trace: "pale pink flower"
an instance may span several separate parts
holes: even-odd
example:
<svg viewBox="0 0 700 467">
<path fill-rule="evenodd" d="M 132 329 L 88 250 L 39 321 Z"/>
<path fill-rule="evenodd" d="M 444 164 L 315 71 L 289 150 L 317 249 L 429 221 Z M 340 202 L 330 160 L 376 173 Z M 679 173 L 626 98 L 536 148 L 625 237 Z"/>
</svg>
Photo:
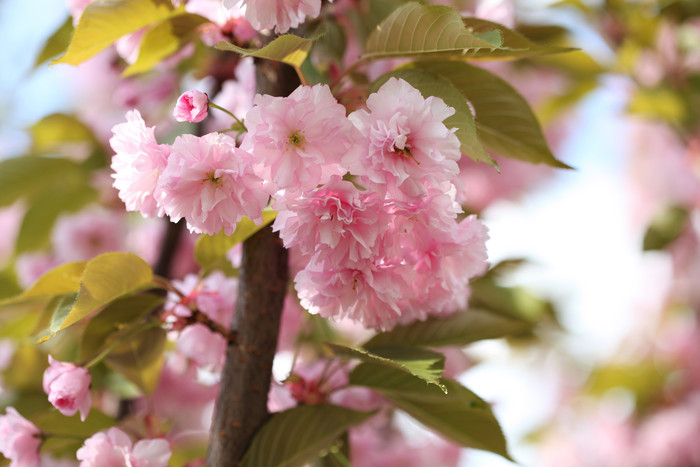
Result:
<svg viewBox="0 0 700 467">
<path fill-rule="evenodd" d="M 161 173 L 165 169 L 170 149 L 168 145 L 159 145 L 156 141 L 153 127 L 147 127 L 138 110 L 131 110 L 126 115 L 127 122 L 116 125 L 112 130 L 114 135 L 110 140 L 110 145 L 116 153 L 112 160 L 111 166 L 113 171 L 114 186 L 119 192 L 119 196 L 129 211 L 140 211 L 144 217 L 163 216 L 163 210 L 156 202 L 153 193 Z"/>
<path fill-rule="evenodd" d="M 330 362 L 319 359 L 311 362 L 297 361 L 291 373 L 284 382 L 285 386 L 289 389 L 292 396 L 297 402 L 309 405 L 323 403 L 327 402 L 330 395 L 336 390 L 348 386 L 348 380 L 347 371 L 337 359 Z"/>
<path fill-rule="evenodd" d="M 81 461 L 80 467 L 166 467 L 171 454 L 169 443 L 163 439 L 152 439 L 140 440 L 134 445 L 126 433 L 114 427 L 104 432 L 100 432 L 87 439 L 84 444 L 77 452 L 77 459 Z"/>
<path fill-rule="evenodd" d="M 129 64 L 135 63 L 138 58 L 142 40 L 149 29 L 147 26 L 136 31 L 121 37 L 115 42 L 115 48 L 118 54 Z"/>
<path fill-rule="evenodd" d="M 213 332 L 208 328 L 201 324 L 197 323 L 184 328 L 177 339 L 177 348 L 178 352 L 190 359 L 198 366 L 204 368 L 209 368 L 219 372 L 224 363 L 227 341 L 222 335 Z"/>
<path fill-rule="evenodd" d="M 86 261 L 100 254 L 113 251 L 124 251 L 125 247 L 124 239 L 126 234 L 126 229 L 123 216 L 112 212 L 100 210 L 84 210 L 77 214 L 61 216 L 57 221 L 52 231 L 51 237 L 54 250 L 58 259 L 63 262 L 74 261 Z"/>
<path fill-rule="evenodd" d="M 188 90 L 179 97 L 175 108 L 173 114 L 176 120 L 182 122 L 200 122 L 206 118 L 208 114 L 209 103 L 209 99 L 207 94 L 197 90 Z"/>
<path fill-rule="evenodd" d="M 255 106 L 247 113 L 245 121 L 248 132 L 241 146 L 253 154 L 256 161 L 256 173 L 262 178 L 269 182 L 268 193 L 273 194 L 279 190 L 295 193 L 312 189 L 328 181 L 332 175 L 343 175 L 346 171 L 340 164 L 341 159 L 347 152 L 354 152 L 356 134 L 345 114 L 345 108 L 335 100 L 327 85 L 317 85 L 312 87 L 300 86 L 287 97 L 275 97 L 267 95 L 256 95 Z"/>
<path fill-rule="evenodd" d="M 246 16 L 252 26 L 257 30 L 270 29 L 274 27 L 276 33 L 285 33 L 291 28 L 295 28 L 304 22 L 306 15 L 314 18 L 319 15 L 321 6 L 321 0 L 243 0 L 243 4 L 246 9 Z"/>
<path fill-rule="evenodd" d="M 374 192 L 361 192 L 351 183 L 343 180 L 338 176 L 333 176 L 329 183 L 311 191 L 306 192 L 299 198 L 283 200 L 274 206 L 279 212 L 272 229 L 278 231 L 286 247 L 298 247 L 304 255 L 310 255 L 324 248 L 335 265 L 347 261 L 354 262 L 371 257 L 378 238 L 389 226 L 389 215 L 384 209 L 384 204 Z"/>
<path fill-rule="evenodd" d="M 431 187 L 455 177 L 459 171 L 457 163 L 461 155 L 459 142 L 452 129 L 448 129 L 442 121 L 454 114 L 454 109 L 446 105 L 442 99 L 434 97 L 423 98 L 420 92 L 404 80 L 391 78 L 377 92 L 370 95 L 366 103 L 369 110 L 357 110 L 348 117 L 361 133 L 363 150 L 358 158 L 352 153 L 345 156 L 343 161 L 352 174 L 363 176 L 365 180 L 373 184 L 386 186 L 390 198 L 409 199 L 423 196 Z"/>
<path fill-rule="evenodd" d="M 223 229 L 226 235 L 231 235 L 235 231 L 237 223 L 245 216 L 260 224 L 262 220 L 262 210 L 268 202 L 268 196 L 261 190 L 263 181 L 253 173 L 253 159 L 249 153 L 235 146 L 235 139 L 223 134 L 214 133 L 199 137 L 185 134 L 175 139 L 167 165 L 158 182 L 157 197 L 165 211 L 175 223 L 184 217 L 190 230 L 198 233 L 217 234 Z"/>
<path fill-rule="evenodd" d="M 54 256 L 44 252 L 31 252 L 20 255 L 15 262 L 15 270 L 19 284 L 22 288 L 28 288 L 38 279 L 47 272 L 61 264 L 61 262 Z"/>
<path fill-rule="evenodd" d="M 67 0 L 66 3 L 70 13 L 72 17 L 73 25 L 77 26 L 84 10 L 88 5 L 95 0 Z"/>
<path fill-rule="evenodd" d="M 206 314 L 212 319 L 224 325 L 228 326 L 233 315 L 238 285 L 237 279 L 228 277 L 220 271 L 215 271 L 204 279 L 200 279 L 197 274 L 189 274 L 182 280 L 173 280 L 173 285 L 182 293 L 187 296 L 183 299 L 171 292 L 168 306 L 175 306 L 174 314 L 185 317 L 190 316 L 191 312 L 188 307 L 193 303 L 198 310 Z"/>
<path fill-rule="evenodd" d="M 83 422 L 91 409 L 92 399 L 90 391 L 91 375 L 86 369 L 69 362 L 59 362 L 49 355 L 49 366 L 43 374 L 43 389 L 48 395 L 49 400 L 64 416 L 72 416 L 79 411 Z"/>
<path fill-rule="evenodd" d="M 23 417 L 12 407 L 7 407 L 5 416 L 0 416 L 0 453 L 10 460 L 10 467 L 39 467 L 40 463 L 39 452 L 39 448 L 41 443 L 40 430 L 30 422 Z"/>
<path fill-rule="evenodd" d="M 310 261 L 306 268 L 298 273 L 295 278 L 295 286 L 302 306 L 311 313 L 338 320 L 347 317 L 360 322 L 366 327 L 378 330 L 388 330 L 398 322 L 402 314 L 400 303 L 402 298 L 411 293 L 411 283 L 415 274 L 411 268 L 397 259 L 392 261 L 378 260 L 374 261 L 368 260 L 357 263 L 351 266 L 336 265 L 318 252 Z"/>
</svg>

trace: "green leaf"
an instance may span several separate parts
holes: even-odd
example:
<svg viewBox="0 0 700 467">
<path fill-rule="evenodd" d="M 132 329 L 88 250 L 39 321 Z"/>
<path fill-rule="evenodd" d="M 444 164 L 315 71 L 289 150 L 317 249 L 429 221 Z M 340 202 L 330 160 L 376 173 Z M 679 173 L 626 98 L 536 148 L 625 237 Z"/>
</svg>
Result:
<svg viewBox="0 0 700 467">
<path fill-rule="evenodd" d="M 67 184 L 62 186 L 54 186 L 34 197 L 31 205 L 25 213 L 16 242 L 16 253 L 22 253 L 28 251 L 41 249 L 49 246 L 51 232 L 55 222 L 60 215 L 77 211 L 99 198 L 96 190 L 88 185 L 78 184 Z"/>
<path fill-rule="evenodd" d="M 42 50 L 36 60 L 34 66 L 36 67 L 62 53 L 67 49 L 74 31 L 72 17 L 69 16 L 66 20 L 51 36 L 46 42 Z"/>
<path fill-rule="evenodd" d="M 92 408 L 85 421 L 81 421 L 79 413 L 69 417 L 62 414 L 57 410 L 42 411 L 29 418 L 40 430 L 48 433 L 58 435 L 67 435 L 86 438 L 91 436 L 97 432 L 114 426 L 117 422 L 112 418 L 96 409 Z"/>
<path fill-rule="evenodd" d="M 682 93 L 677 90 L 664 87 L 658 87 L 653 89 L 643 88 L 638 88 L 629 102 L 628 112 L 656 119 L 661 119 L 673 124 L 679 124 L 683 122 L 689 113 L 687 106 L 688 103 Z"/>
<path fill-rule="evenodd" d="M 163 21 L 176 14 L 181 13 L 182 9 L 175 11 L 170 0 L 99 0 L 88 5 L 84 11 L 65 55 L 52 62 L 52 64 L 62 63 L 76 65 L 80 64 L 103 50 L 125 35 L 135 32 L 147 26 Z"/>
<path fill-rule="evenodd" d="M 76 292 L 80 289 L 80 279 L 85 268 L 86 262 L 73 262 L 61 265 L 45 273 L 26 291 L 18 296 L 0 301 L 0 305 L 22 302 L 33 298 L 46 297 L 69 294 Z"/>
<path fill-rule="evenodd" d="M 465 97 L 450 81 L 429 71 L 411 68 L 404 68 L 387 73 L 376 80 L 372 85 L 370 92 L 375 92 L 391 77 L 403 79 L 420 91 L 424 98 L 434 96 L 442 98 L 445 103 L 456 110 L 455 114 L 443 121 L 448 128 L 457 128 L 456 134 L 461 144 L 461 152 L 476 161 L 484 162 L 494 167 L 498 167 L 497 163 L 485 150 L 478 138 L 475 121 Z"/>
<path fill-rule="evenodd" d="M 439 352 L 403 345 L 393 345 L 375 346 L 371 348 L 358 348 L 329 343 L 325 345 L 339 355 L 345 355 L 369 362 L 398 369 L 408 373 L 429 383 L 442 387 L 439 379 L 444 370 L 445 356 Z"/>
<path fill-rule="evenodd" d="M 54 309 L 49 326 L 50 329 L 58 328 L 68 315 L 74 306 L 75 305 L 78 294 L 77 292 L 68 294 L 61 297 L 56 297 Z"/>
<path fill-rule="evenodd" d="M 96 357 L 119 340 L 123 339 L 143 323 L 139 322 L 142 318 L 163 304 L 166 298 L 153 294 L 140 294 L 119 299 L 109 304 L 96 316 L 90 320 L 83 332 L 79 355 L 79 361 L 86 362 Z"/>
<path fill-rule="evenodd" d="M 372 416 L 374 412 L 360 412 L 337 406 L 326 404 L 300 406 L 275 414 L 257 433 L 242 461 L 242 467 L 262 466 L 277 467 L 301 466 L 321 456 L 323 450 L 328 449 L 348 428 L 359 424 Z"/>
<path fill-rule="evenodd" d="M 310 50 L 313 44 L 312 40 L 289 34 L 284 34 L 276 38 L 265 46 L 259 49 L 245 49 L 225 41 L 221 41 L 217 44 L 216 48 L 220 50 L 236 52 L 245 56 L 252 56 L 282 62 L 299 69 L 307 57 Z"/>
<path fill-rule="evenodd" d="M 479 51 L 486 52 L 495 49 L 494 45 L 474 35 L 463 25 L 461 16 L 455 9 L 441 5 L 425 5 L 415 2 L 410 2 L 398 8 L 376 27 L 367 39 L 363 59 L 382 59 L 400 57 L 462 57 L 478 55 Z"/>
<path fill-rule="evenodd" d="M 671 206 L 655 216 L 647 230 L 644 237 L 643 246 L 643 251 L 658 250 L 662 250 L 678 238 L 688 223 L 689 213 L 687 209 L 682 206 Z"/>
<path fill-rule="evenodd" d="M 388 400 L 426 426 L 453 442 L 462 446 L 485 450 L 498 454 L 510 460 L 503 433 L 488 404 L 472 392 L 455 381 L 447 379 L 441 380 L 447 389 L 447 394 L 432 385 L 428 385 L 406 373 L 396 369 L 371 363 L 363 363 L 350 373 L 350 384 L 370 388 L 378 392 Z"/>
<path fill-rule="evenodd" d="M 210 22 L 207 18 L 194 14 L 185 13 L 167 19 L 159 24 L 148 30 L 142 39 L 137 60 L 122 73 L 124 77 L 151 70 L 157 64 L 179 50 L 187 43 L 196 37 L 196 30 L 200 25 Z"/>
<path fill-rule="evenodd" d="M 11 269 L 5 269 L 0 271 L 0 307 L 3 300 L 4 300 L 17 295 L 21 293 L 22 290 L 18 283 L 14 273 L 13 273 Z"/>
<path fill-rule="evenodd" d="M 566 168 L 570 167 L 556 159 L 549 148 L 539 124 L 528 103 L 520 94 L 507 83 L 487 70 L 473 66 L 463 62 L 451 61 L 423 61 L 412 64 L 417 68 L 434 73 L 450 81 L 473 105 L 475 112 L 479 138 L 489 150 L 502 156 L 534 163 L 544 163 L 555 167 Z"/>
<path fill-rule="evenodd" d="M 371 351 L 375 346 L 392 345 L 421 346 L 432 347 L 455 346 L 465 346 L 476 341 L 503 337 L 514 334 L 519 334 L 531 330 L 533 324 L 527 321 L 512 318 L 478 309 L 472 309 L 456 313 L 447 318 L 429 318 L 425 321 L 402 326 L 397 326 L 390 331 L 378 334 L 363 345 Z"/>
<path fill-rule="evenodd" d="M 59 113 L 55 113 L 45 117 L 29 129 L 32 137 L 32 148 L 33 152 L 41 154 L 51 154 L 57 152 L 57 148 L 66 143 L 84 143 L 97 144 L 97 140 L 92 130 L 75 116 Z"/>
<path fill-rule="evenodd" d="M 463 23 L 466 28 L 476 36 L 493 43 L 498 48 L 489 52 L 488 58 L 508 59 L 530 57 L 548 54 L 555 54 L 573 51 L 577 49 L 568 47 L 549 46 L 535 43 L 521 34 L 500 24 L 477 18 L 471 17 L 463 18 Z"/>
<path fill-rule="evenodd" d="M 61 330 L 77 322 L 89 314 L 123 295 L 137 290 L 151 284 L 153 273 L 149 265 L 138 256 L 127 253 L 105 253 L 91 260 L 86 264 L 80 280 L 80 288 L 75 305 L 63 321 L 51 326 L 49 330 L 50 334 L 42 338 L 37 342 L 44 342 Z"/>
<path fill-rule="evenodd" d="M 498 284 L 490 274 L 471 282 L 472 295 L 470 299 L 470 306 L 478 309 L 482 309 L 509 318 L 534 323 L 538 322 L 547 317 L 554 317 L 554 311 L 551 303 L 536 297 L 522 287 L 504 287 Z"/>
<path fill-rule="evenodd" d="M 45 191 L 49 185 L 63 184 L 86 178 L 82 168 L 74 162 L 67 159 L 47 157 L 16 157 L 0 161 L 0 206 L 6 206 L 11 204 L 23 197 L 31 197 L 38 193 Z"/>
<path fill-rule="evenodd" d="M 227 236 L 223 232 L 215 235 L 201 234 L 195 245 L 195 259 L 202 269 L 213 269 L 224 261 L 228 262 L 225 258 L 227 252 L 234 246 L 242 242 L 273 221 L 277 215 L 277 211 L 263 210 L 262 213 L 263 219 L 263 223 L 259 226 L 245 216 L 237 225 L 234 234 Z"/>
<path fill-rule="evenodd" d="M 107 355 L 104 361 L 110 367 L 138 386 L 145 394 L 151 394 L 155 389 L 159 380 L 161 370 L 165 360 L 164 353 L 166 341 L 166 333 L 161 327 L 149 327 L 123 343 Z"/>
</svg>

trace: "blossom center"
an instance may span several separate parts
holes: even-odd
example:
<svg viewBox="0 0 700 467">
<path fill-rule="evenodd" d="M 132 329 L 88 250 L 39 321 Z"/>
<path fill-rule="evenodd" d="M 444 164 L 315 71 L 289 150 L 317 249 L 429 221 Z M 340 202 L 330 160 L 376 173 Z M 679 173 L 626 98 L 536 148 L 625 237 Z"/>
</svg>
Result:
<svg viewBox="0 0 700 467">
<path fill-rule="evenodd" d="M 293 130 L 289 135 L 287 143 L 287 147 L 292 146 L 304 149 L 306 141 L 302 130 Z"/>
<path fill-rule="evenodd" d="M 219 187 L 223 186 L 222 185 L 222 178 L 221 176 L 217 177 L 216 178 L 215 173 L 216 172 L 212 171 L 206 174 L 206 178 L 202 179 L 202 183 L 210 182 L 216 186 Z"/>
</svg>

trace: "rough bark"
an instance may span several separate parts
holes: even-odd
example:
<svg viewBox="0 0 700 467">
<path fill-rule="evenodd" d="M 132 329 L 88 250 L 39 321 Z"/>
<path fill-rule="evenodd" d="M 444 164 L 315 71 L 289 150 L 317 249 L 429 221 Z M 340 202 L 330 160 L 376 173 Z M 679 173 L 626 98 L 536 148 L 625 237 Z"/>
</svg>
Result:
<svg viewBox="0 0 700 467">
<path fill-rule="evenodd" d="M 241 271 L 236 309 L 231 329 L 237 336 L 235 342 L 229 342 L 212 428 L 207 463 L 209 467 L 226 467 L 238 465 L 256 433 L 269 417 L 267 410 L 267 395 L 270 387 L 272 364 L 276 348 L 284 298 L 288 280 L 288 256 L 278 236 L 268 226 L 244 242 Z M 257 86 L 258 92 L 278 96 L 286 96 L 298 86 L 299 82 L 293 70 L 285 65 L 274 62 L 260 62 L 258 66 Z"/>
</svg>

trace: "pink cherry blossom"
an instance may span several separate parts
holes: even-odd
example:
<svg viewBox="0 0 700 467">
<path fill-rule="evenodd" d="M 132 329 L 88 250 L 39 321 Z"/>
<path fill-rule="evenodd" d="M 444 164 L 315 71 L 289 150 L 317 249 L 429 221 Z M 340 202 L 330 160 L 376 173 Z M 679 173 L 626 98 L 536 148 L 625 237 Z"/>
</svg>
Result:
<svg viewBox="0 0 700 467">
<path fill-rule="evenodd" d="M 172 151 L 167 164 L 158 182 L 157 193 L 158 200 L 173 222 L 185 217 L 190 231 L 199 233 L 216 234 L 223 230 L 228 235 L 233 234 L 239 221 L 245 216 L 258 223 L 262 222 L 262 210 L 268 202 L 268 196 L 261 190 L 263 181 L 253 173 L 253 159 L 249 153 L 235 146 L 234 139 L 224 134 L 212 133 L 202 137 L 186 134 L 177 138 L 172 146 Z"/>
<path fill-rule="evenodd" d="M 59 362 L 49 355 L 49 361 L 50 365 L 46 370 L 43 376 L 43 389 L 49 395 L 49 400 L 64 416 L 72 416 L 79 411 L 81 420 L 85 420 L 92 404 L 92 399 L 90 391 L 91 375 L 86 369 L 69 362 Z"/>
<path fill-rule="evenodd" d="M 81 461 L 80 467 L 166 467 L 171 454 L 169 443 L 163 439 L 152 439 L 140 440 L 134 445 L 126 433 L 114 427 L 106 431 L 98 433 L 86 440 L 84 444 L 77 452 L 77 459 Z"/>
<path fill-rule="evenodd" d="M 207 94 L 197 90 L 188 90 L 179 97 L 175 108 L 173 114 L 176 120 L 182 122 L 200 122 L 206 118 L 208 114 L 209 99 Z"/>
<path fill-rule="evenodd" d="M 119 196 L 129 211 L 140 211 L 144 217 L 163 216 L 163 210 L 156 202 L 153 193 L 161 173 L 165 169 L 170 149 L 167 145 L 159 145 L 156 141 L 153 127 L 147 127 L 138 110 L 131 110 L 126 115 L 127 122 L 116 125 L 112 130 L 114 135 L 110 140 L 110 145 L 116 153 L 112 160 L 111 167 L 114 172 L 114 186 L 119 192 Z"/>
<path fill-rule="evenodd" d="M 246 9 L 246 17 L 254 28 L 258 30 L 269 29 L 275 28 L 275 33 L 285 33 L 291 28 L 295 28 L 303 22 L 306 16 L 314 18 L 319 15 L 321 6 L 321 0 L 243 0 L 243 4 Z"/>
<path fill-rule="evenodd" d="M 40 463 L 39 452 L 39 448 L 41 443 L 40 430 L 30 422 L 23 417 L 12 407 L 7 407 L 5 416 L 0 416 L 0 451 L 6 458 L 10 459 L 10 467 L 39 467 Z"/>
<path fill-rule="evenodd" d="M 126 231 L 123 215 L 108 211 L 98 210 L 84 210 L 77 214 L 60 216 L 53 229 L 51 236 L 54 250 L 58 259 L 65 262 L 72 261 L 83 261 L 91 259 L 100 254 L 113 251 L 124 251 Z"/>
<path fill-rule="evenodd" d="M 273 225 L 273 230 L 278 231 L 286 247 L 298 247 L 303 254 L 310 255 L 321 249 L 327 250 L 334 263 L 339 264 L 345 261 L 354 262 L 371 257 L 378 238 L 389 225 L 389 215 L 384 209 L 384 204 L 374 192 L 361 192 L 351 183 L 343 180 L 338 176 L 333 176 L 329 183 L 311 191 L 306 192 L 299 198 L 278 202 L 274 207 L 280 211 Z"/>
<path fill-rule="evenodd" d="M 345 113 L 345 108 L 335 100 L 327 85 L 317 85 L 312 87 L 300 86 L 287 97 L 275 97 L 267 95 L 256 95 L 255 106 L 247 113 L 245 121 L 248 132 L 241 146 L 253 154 L 257 163 L 255 172 L 269 183 L 268 190 L 271 195 L 280 190 L 295 193 L 316 188 L 320 184 L 327 183 L 332 175 L 343 175 L 347 171 L 339 164 L 343 155 L 353 150 L 357 136 Z"/>
<path fill-rule="evenodd" d="M 363 151 L 359 157 L 349 153 L 343 160 L 351 173 L 362 176 L 371 183 L 386 186 L 391 198 L 415 198 L 424 195 L 429 187 L 454 178 L 459 173 L 457 162 L 461 155 L 459 142 L 452 129 L 448 129 L 442 121 L 455 113 L 453 108 L 447 106 L 442 99 L 434 97 L 423 98 L 420 92 L 404 80 L 391 78 L 376 92 L 370 95 L 366 103 L 369 110 L 357 110 L 348 116 L 363 136 Z"/>
</svg>

